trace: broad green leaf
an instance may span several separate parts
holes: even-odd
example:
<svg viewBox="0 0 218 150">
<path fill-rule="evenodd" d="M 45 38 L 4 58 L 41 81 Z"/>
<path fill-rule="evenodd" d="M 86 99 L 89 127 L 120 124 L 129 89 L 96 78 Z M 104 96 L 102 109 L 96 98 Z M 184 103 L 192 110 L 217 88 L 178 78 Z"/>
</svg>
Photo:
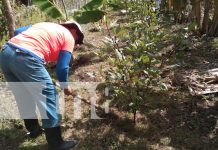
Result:
<svg viewBox="0 0 218 150">
<path fill-rule="evenodd" d="M 150 59 L 148 56 L 144 55 L 145 56 L 141 56 L 140 59 L 143 63 L 147 63 L 151 60 Z"/>
<path fill-rule="evenodd" d="M 91 1 L 81 8 L 87 11 L 89 11 L 97 9 L 101 6 L 102 6 L 102 5 L 104 1 L 105 0 L 93 0 Z"/>
<path fill-rule="evenodd" d="M 96 22 L 103 18 L 103 17 L 105 14 L 106 13 L 100 10 L 94 10 L 92 11 L 84 11 L 80 13 L 78 13 L 78 14 L 74 16 L 74 19 L 81 24 L 86 24 L 92 22 Z"/>
<path fill-rule="evenodd" d="M 127 31 L 125 29 L 121 29 L 117 34 L 116 32 L 117 37 L 125 37 L 127 35 Z"/>
<path fill-rule="evenodd" d="M 45 10 L 46 14 L 52 17 L 53 18 L 63 18 L 63 15 L 60 15 L 58 11 L 57 13 L 57 9 L 55 7 L 51 7 Z"/>
<path fill-rule="evenodd" d="M 57 6 L 48 0 L 33 0 L 33 3 L 38 7 L 39 7 L 40 10 L 44 12 L 48 15 L 52 17 L 53 18 L 63 18 L 64 16 L 63 14 Z"/>
<path fill-rule="evenodd" d="M 135 53 L 135 49 L 129 48 L 131 47 L 125 47 L 125 53 L 130 54 L 134 54 Z"/>
</svg>

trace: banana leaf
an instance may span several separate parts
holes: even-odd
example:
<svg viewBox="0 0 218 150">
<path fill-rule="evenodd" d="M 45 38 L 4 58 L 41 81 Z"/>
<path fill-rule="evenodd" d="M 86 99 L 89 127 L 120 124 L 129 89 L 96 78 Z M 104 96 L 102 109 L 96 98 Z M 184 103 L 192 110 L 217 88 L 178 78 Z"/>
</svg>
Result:
<svg viewBox="0 0 218 150">
<path fill-rule="evenodd" d="M 60 18 L 64 18 L 64 16 L 60 9 L 53 3 L 51 1 L 47 0 L 33 0 L 33 2 L 41 11 L 45 13 L 49 16 L 55 19 Z"/>
<path fill-rule="evenodd" d="M 102 6 L 102 4 L 103 4 L 105 0 L 93 0 L 91 1 L 82 7 L 83 10 L 88 11 L 95 10 Z"/>
<path fill-rule="evenodd" d="M 103 18 L 103 17 L 105 14 L 106 13 L 100 10 L 92 10 L 90 11 L 82 11 L 77 13 L 74 17 L 74 18 L 78 23 L 82 24 L 86 24 L 92 22 L 96 22 Z"/>
</svg>

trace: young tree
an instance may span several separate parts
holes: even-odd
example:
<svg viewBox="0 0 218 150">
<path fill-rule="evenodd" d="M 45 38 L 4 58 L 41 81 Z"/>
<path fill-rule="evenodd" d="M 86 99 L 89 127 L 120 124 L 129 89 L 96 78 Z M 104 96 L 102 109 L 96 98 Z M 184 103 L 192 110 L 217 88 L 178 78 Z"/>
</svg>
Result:
<svg viewBox="0 0 218 150">
<path fill-rule="evenodd" d="M 3 11 L 4 9 L 3 13 L 7 20 L 9 35 L 10 38 L 14 36 L 15 26 L 15 21 L 13 17 L 13 14 L 12 9 L 10 3 L 10 1 L 8 0 L 2 0 L 3 8 L 4 8 Z"/>
</svg>

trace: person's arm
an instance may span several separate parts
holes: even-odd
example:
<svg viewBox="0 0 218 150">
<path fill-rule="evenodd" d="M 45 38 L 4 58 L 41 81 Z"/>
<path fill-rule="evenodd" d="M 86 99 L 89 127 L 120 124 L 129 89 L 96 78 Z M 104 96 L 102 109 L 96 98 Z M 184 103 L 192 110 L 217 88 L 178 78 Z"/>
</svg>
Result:
<svg viewBox="0 0 218 150">
<path fill-rule="evenodd" d="M 33 26 L 31 25 L 27 26 L 26 26 L 18 28 L 15 30 L 14 35 L 15 36 L 19 34 L 24 31 L 25 31 L 31 27 Z"/>
<path fill-rule="evenodd" d="M 58 80 L 60 83 L 61 88 L 63 89 L 67 89 L 68 87 L 68 82 L 67 84 L 68 80 L 69 64 L 70 64 L 71 56 L 72 55 L 69 51 L 61 50 L 59 55 L 56 67 L 56 73 Z"/>
</svg>

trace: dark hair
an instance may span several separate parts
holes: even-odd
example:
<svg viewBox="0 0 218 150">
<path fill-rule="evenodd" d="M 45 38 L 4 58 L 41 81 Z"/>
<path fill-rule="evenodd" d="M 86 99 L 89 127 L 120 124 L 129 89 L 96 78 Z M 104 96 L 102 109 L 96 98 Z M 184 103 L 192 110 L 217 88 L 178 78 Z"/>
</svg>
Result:
<svg viewBox="0 0 218 150">
<path fill-rule="evenodd" d="M 60 24 L 69 30 L 70 29 L 76 29 L 76 32 L 78 36 L 78 38 L 79 39 L 75 40 L 75 44 L 83 44 L 84 35 L 83 34 L 80 30 L 76 24 L 72 23 L 67 23 L 69 24 Z"/>
</svg>

